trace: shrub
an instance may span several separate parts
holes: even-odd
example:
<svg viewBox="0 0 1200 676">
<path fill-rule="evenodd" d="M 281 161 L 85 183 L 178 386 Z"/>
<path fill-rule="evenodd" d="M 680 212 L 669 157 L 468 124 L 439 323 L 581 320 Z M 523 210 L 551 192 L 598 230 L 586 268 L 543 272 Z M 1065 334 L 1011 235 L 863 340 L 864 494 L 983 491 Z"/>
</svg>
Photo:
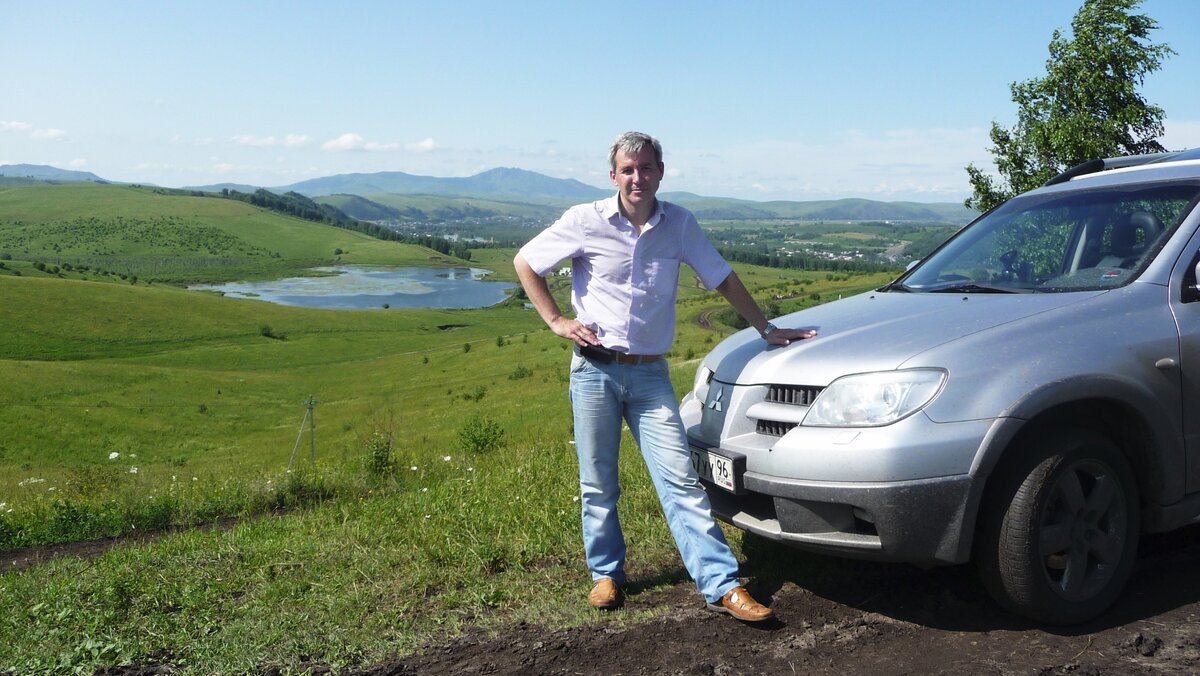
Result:
<svg viewBox="0 0 1200 676">
<path fill-rule="evenodd" d="M 392 455 L 394 440 L 393 435 L 376 430 L 366 442 L 367 460 L 367 466 L 370 473 L 376 476 L 388 474 L 393 470 L 395 465 Z"/>
<path fill-rule="evenodd" d="M 260 335 L 267 338 L 279 340 L 286 340 L 286 335 L 275 333 L 269 325 L 264 324 L 260 328 Z"/>
<path fill-rule="evenodd" d="M 505 432 L 495 420 L 477 415 L 470 418 L 459 432 L 459 444 L 462 451 L 469 454 L 483 454 L 498 449 L 504 444 Z"/>
</svg>

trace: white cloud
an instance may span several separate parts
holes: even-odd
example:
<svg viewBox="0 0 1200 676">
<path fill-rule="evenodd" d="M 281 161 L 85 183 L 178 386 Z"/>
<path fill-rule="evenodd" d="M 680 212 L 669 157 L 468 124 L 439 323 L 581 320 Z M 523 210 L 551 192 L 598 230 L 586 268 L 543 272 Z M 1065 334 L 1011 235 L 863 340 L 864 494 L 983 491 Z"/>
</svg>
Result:
<svg viewBox="0 0 1200 676">
<path fill-rule="evenodd" d="M 323 150 L 336 152 L 345 151 L 386 151 L 399 149 L 399 143 L 379 143 L 371 141 L 367 141 L 361 136 L 355 133 L 345 133 L 338 137 L 325 142 L 322 146 Z"/>
<path fill-rule="evenodd" d="M 59 140 L 66 137 L 66 132 L 60 129 L 52 128 L 38 128 L 29 123 L 18 121 L 0 121 L 0 131 L 8 131 L 22 133 L 28 132 L 30 138 L 37 140 Z"/>
<path fill-rule="evenodd" d="M 311 142 L 311 138 L 309 136 L 300 134 L 287 134 L 282 141 L 283 146 L 291 148 L 302 147 L 308 146 Z"/>
<path fill-rule="evenodd" d="M 233 144 L 238 145 L 254 147 L 272 147 L 277 145 L 275 136 L 260 137 L 249 135 L 238 135 L 231 138 Z"/>
<path fill-rule="evenodd" d="M 293 148 L 304 147 L 311 142 L 310 136 L 299 134 L 288 134 L 281 139 L 273 135 L 269 136 L 239 135 L 233 136 L 231 140 L 235 145 L 265 148 L 280 147 Z"/>
<path fill-rule="evenodd" d="M 46 129 L 34 129 L 30 135 L 34 140 L 58 140 L 64 138 L 66 134 L 66 132 L 60 129 L 48 128 Z"/>
<path fill-rule="evenodd" d="M 83 158 L 76 158 L 68 161 L 68 166 L 72 169 L 76 169 L 76 170 L 84 168 L 87 164 L 87 160 Z"/>
<path fill-rule="evenodd" d="M 421 153 L 426 152 L 430 152 L 438 148 L 436 141 L 431 137 L 430 137 L 418 142 L 405 145 L 405 150 Z"/>
<path fill-rule="evenodd" d="M 335 139 L 332 139 L 322 144 L 322 150 L 331 151 L 344 151 L 361 150 L 365 144 L 364 140 L 360 135 L 352 133 L 345 133 Z"/>
</svg>

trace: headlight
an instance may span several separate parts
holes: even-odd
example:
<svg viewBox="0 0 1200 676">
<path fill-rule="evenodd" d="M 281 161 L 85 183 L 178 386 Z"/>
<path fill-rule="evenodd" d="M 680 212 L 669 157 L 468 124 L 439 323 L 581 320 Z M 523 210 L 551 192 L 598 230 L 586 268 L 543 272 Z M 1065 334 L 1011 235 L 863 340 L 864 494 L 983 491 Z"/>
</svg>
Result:
<svg viewBox="0 0 1200 676">
<path fill-rule="evenodd" d="M 854 427 L 887 425 L 913 414 L 929 403 L 940 391 L 946 379 L 946 372 L 938 369 L 912 369 L 851 375 L 837 379 L 820 393 L 802 422 L 803 426 L 823 426 Z"/>
<path fill-rule="evenodd" d="M 714 371 L 702 363 L 698 368 L 695 377 L 693 391 L 696 399 L 703 403 L 707 398 L 709 389 L 709 385 L 714 375 Z"/>
</svg>

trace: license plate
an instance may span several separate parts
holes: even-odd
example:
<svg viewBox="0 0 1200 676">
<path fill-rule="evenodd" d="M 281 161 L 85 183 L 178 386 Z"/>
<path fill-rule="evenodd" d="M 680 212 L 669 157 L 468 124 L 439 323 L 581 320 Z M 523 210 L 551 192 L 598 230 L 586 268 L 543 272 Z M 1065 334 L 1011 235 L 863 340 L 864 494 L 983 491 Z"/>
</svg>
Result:
<svg viewBox="0 0 1200 676">
<path fill-rule="evenodd" d="M 735 465 L 733 459 L 714 453 L 692 449 L 691 454 L 692 464 L 699 476 L 703 479 L 731 492 L 736 492 L 737 478 Z"/>
</svg>

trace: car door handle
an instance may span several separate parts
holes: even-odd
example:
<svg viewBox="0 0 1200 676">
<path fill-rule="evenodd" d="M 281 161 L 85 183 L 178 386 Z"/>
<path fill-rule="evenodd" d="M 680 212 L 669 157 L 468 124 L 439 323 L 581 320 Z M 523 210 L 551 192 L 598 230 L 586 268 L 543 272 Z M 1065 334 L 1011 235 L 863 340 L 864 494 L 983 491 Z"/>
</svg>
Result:
<svg viewBox="0 0 1200 676">
<path fill-rule="evenodd" d="M 1177 361 L 1173 358 L 1161 358 L 1155 362 L 1155 368 L 1162 370 L 1167 370 L 1177 368 Z"/>
</svg>

